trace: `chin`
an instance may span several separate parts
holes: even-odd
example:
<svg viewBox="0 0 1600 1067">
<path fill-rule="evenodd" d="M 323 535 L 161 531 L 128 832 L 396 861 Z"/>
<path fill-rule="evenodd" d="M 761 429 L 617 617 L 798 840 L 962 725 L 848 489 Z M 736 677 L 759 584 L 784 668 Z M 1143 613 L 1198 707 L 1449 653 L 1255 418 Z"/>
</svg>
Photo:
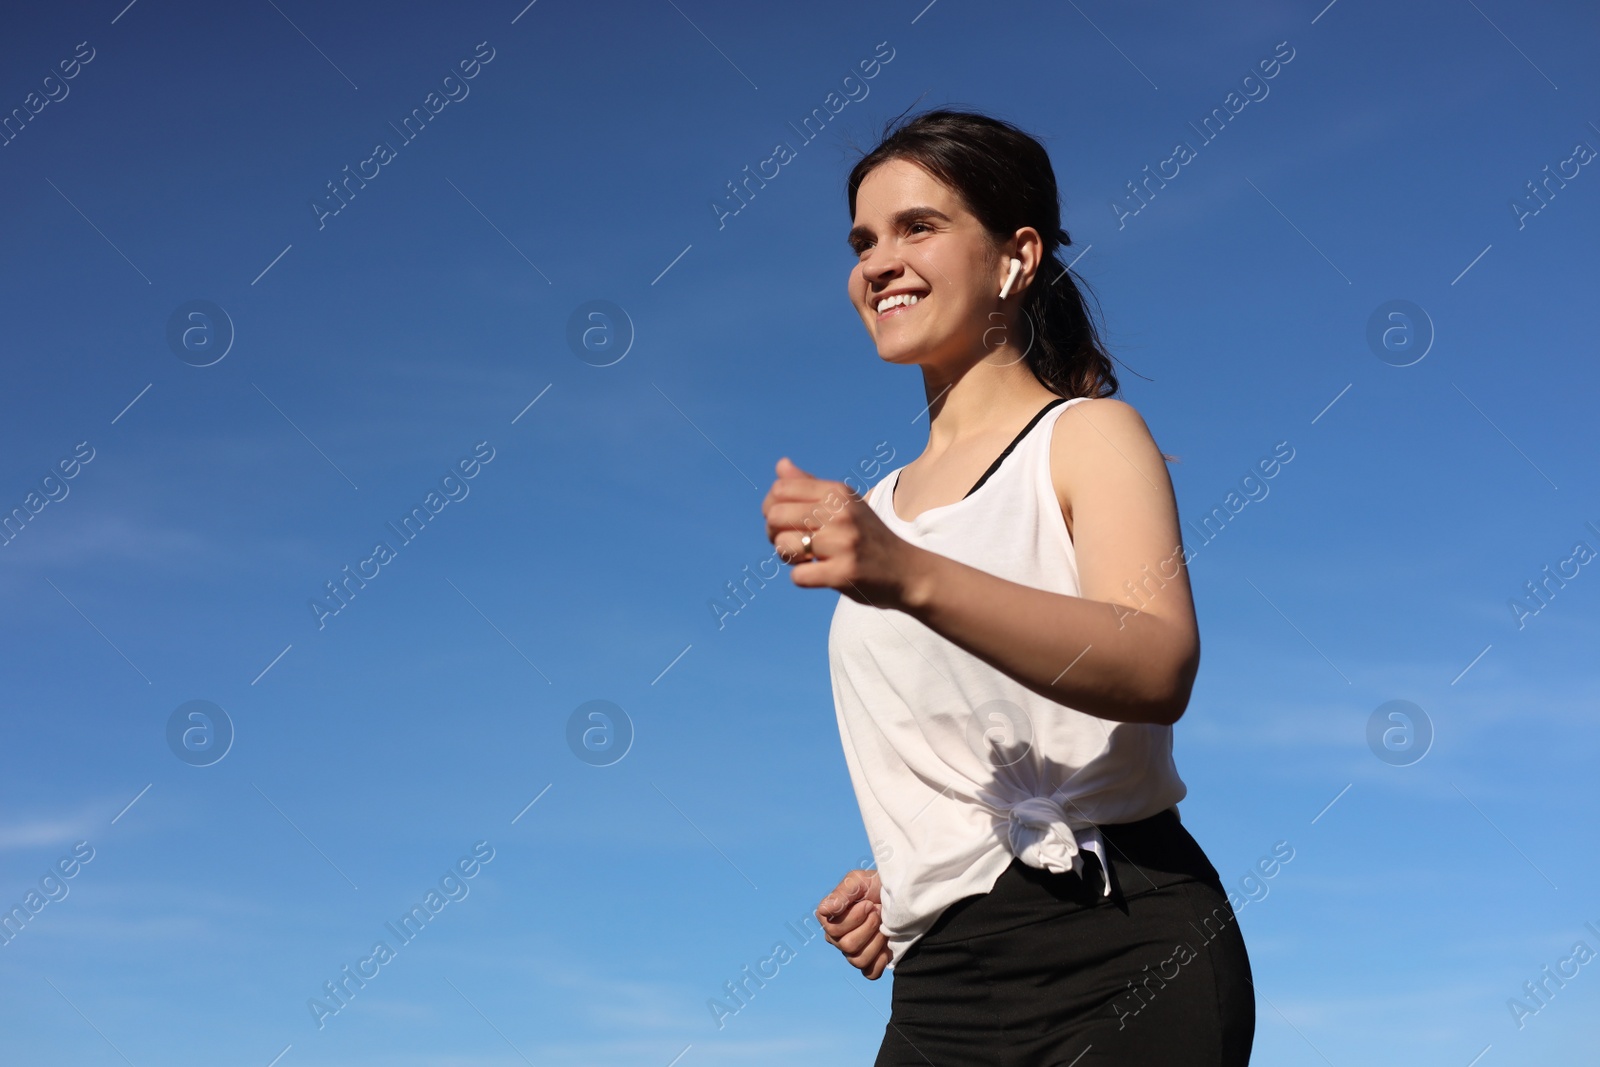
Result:
<svg viewBox="0 0 1600 1067">
<path fill-rule="evenodd" d="M 925 350 L 918 346 L 897 343 L 887 347 L 879 346 L 877 351 L 881 361 L 891 363 L 915 365 L 921 363 Z"/>
</svg>

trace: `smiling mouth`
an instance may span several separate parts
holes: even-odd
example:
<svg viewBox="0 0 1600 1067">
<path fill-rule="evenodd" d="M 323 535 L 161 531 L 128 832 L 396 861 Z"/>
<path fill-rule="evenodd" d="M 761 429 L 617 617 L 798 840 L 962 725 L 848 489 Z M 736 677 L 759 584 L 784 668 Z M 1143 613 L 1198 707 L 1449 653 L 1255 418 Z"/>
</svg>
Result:
<svg viewBox="0 0 1600 1067">
<path fill-rule="evenodd" d="M 915 303 L 899 303 L 881 312 L 876 312 L 875 317 L 877 321 L 882 321 L 888 318 L 914 309 L 928 298 L 924 296 L 920 296 Z"/>
</svg>

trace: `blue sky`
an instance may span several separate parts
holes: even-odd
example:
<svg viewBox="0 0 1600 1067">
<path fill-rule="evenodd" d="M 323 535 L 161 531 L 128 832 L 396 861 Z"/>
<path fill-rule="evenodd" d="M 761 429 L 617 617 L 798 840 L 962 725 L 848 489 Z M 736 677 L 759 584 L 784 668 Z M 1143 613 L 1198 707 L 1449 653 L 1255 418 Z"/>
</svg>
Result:
<svg viewBox="0 0 1600 1067">
<path fill-rule="evenodd" d="M 1189 531 L 1205 655 L 1192 703 L 1175 732 L 1185 822 L 1233 887 L 1280 841 L 1295 854 L 1239 913 L 1257 978 L 1259 1063 L 1533 1064 L 1592 1049 L 1600 976 L 1585 965 L 1539 1004 L 1523 988 L 1600 935 L 1600 864 L 1593 856 L 1594 672 L 1600 580 L 1573 549 L 1600 550 L 1600 492 L 1592 458 L 1594 238 L 1600 217 L 1594 9 L 1572 2 L 1165 4 L 711 4 L 172 4 L 116 1 L 7 12 L 0 47 L 6 201 L 1 508 L 25 510 L 0 552 L 6 687 L 0 790 L 0 905 L 51 898 L 0 948 L 0 1059 L 25 1064 L 584 1065 L 870 1063 L 889 1007 L 889 980 L 869 984 L 830 947 L 789 932 L 867 848 L 839 745 L 825 657 L 834 594 L 771 580 L 720 626 L 712 602 L 770 555 L 759 508 L 778 455 L 838 478 L 886 441 L 900 466 L 926 443 L 920 377 L 880 363 L 847 302 L 844 175 L 884 121 L 912 104 L 973 106 L 1021 124 L 1050 148 L 1083 275 L 1097 292 L 1126 391 L 1168 453 L 1183 517 L 1197 524 L 1281 441 L 1295 456 L 1210 542 Z M 1378 758 L 1367 725 L 1395 699 L 1420 707 L 1433 739 L 1422 759 Z M 706 1003 L 783 939 L 795 957 L 719 1029 Z M 612 748 L 585 763 L 567 741 L 592 700 L 620 707 Z M 1369 345 L 1369 322 L 1406 300 L 1427 352 Z M 630 325 L 593 351 L 567 340 L 590 301 L 619 307 Z M 735 215 L 724 197 L 781 140 L 794 155 Z M 1134 213 L 1126 190 L 1183 140 L 1193 156 Z M 377 975 L 320 1021 L 307 1006 L 347 964 Z M 231 727 L 173 749 L 194 700 L 221 708 Z M 374 575 L 334 614 L 309 607 L 349 567 Z M 411 942 L 385 932 L 433 889 L 438 912 Z M 790 127 L 836 92 L 849 100 L 809 143 Z M 388 531 L 432 492 L 431 518 L 408 544 Z M 371 178 L 334 211 L 327 184 L 364 166 Z M 1208 142 L 1194 129 L 1215 107 L 1238 111 Z M 1564 567 L 1522 614 L 1510 602 Z M 386 937 L 394 958 L 362 965 Z"/>
</svg>

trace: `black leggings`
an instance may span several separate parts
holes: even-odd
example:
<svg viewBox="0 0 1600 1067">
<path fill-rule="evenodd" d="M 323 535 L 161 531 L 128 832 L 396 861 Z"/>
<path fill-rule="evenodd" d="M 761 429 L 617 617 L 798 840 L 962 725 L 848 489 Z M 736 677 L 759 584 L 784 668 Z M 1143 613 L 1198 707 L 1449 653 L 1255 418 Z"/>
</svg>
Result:
<svg viewBox="0 0 1600 1067">
<path fill-rule="evenodd" d="M 892 970 L 892 1013 L 874 1067 L 1106 1067 L 1110 1065 L 1238 1067 L 1248 1064 L 1255 1028 L 1254 992 L 1246 946 L 1216 870 L 1171 809 L 1136 823 L 1101 825 L 1112 869 L 1112 896 L 1102 897 L 1104 874 L 1095 855 L 1085 852 L 1083 876 L 1068 872 L 1056 875 L 1014 860 L 989 893 L 965 897 L 948 907 Z"/>
</svg>

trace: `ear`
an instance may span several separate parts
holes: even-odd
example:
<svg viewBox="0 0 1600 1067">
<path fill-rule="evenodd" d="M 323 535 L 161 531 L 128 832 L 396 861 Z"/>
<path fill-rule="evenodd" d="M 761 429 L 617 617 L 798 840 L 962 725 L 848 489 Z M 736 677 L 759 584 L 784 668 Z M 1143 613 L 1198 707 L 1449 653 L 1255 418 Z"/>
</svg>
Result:
<svg viewBox="0 0 1600 1067">
<path fill-rule="evenodd" d="M 1010 267 L 1009 259 L 1013 257 L 1021 261 L 1022 266 L 1016 281 L 1009 290 L 1012 294 L 1023 292 L 1031 285 L 1043 262 L 1043 243 L 1038 231 L 1032 227 L 1021 227 L 1013 235 L 1013 250 L 1002 254 L 1002 282 Z"/>
</svg>

